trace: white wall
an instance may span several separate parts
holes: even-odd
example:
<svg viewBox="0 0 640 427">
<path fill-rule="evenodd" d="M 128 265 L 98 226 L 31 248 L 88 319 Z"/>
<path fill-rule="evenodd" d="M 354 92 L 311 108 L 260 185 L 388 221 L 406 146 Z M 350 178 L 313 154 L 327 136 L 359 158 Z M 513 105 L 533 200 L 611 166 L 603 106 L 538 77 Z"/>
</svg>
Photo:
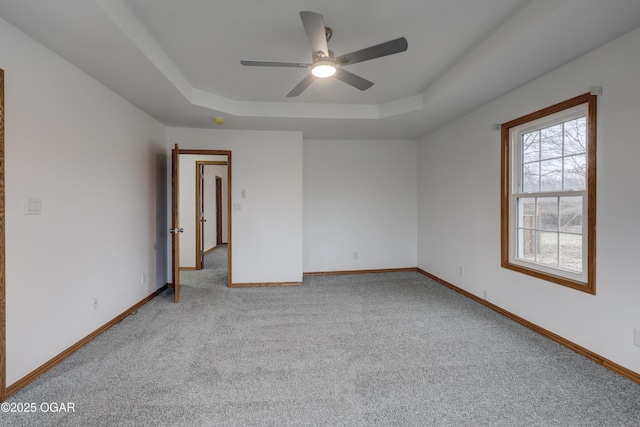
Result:
<svg viewBox="0 0 640 427">
<path fill-rule="evenodd" d="M 232 283 L 302 282 L 302 134 L 298 132 L 241 131 L 175 128 L 168 128 L 167 135 L 171 145 L 178 143 L 180 148 L 222 150 L 232 150 L 232 202 L 240 210 L 234 209 L 232 217 Z M 246 198 L 241 197 L 245 188 Z"/>
<path fill-rule="evenodd" d="M 415 267 L 417 263 L 417 142 L 410 140 L 385 141 L 381 140 L 304 140 L 304 272 L 317 272 Z M 354 259 L 354 253 L 358 253 L 358 259 Z"/>
<path fill-rule="evenodd" d="M 566 338 L 636 372 L 640 372 L 640 348 L 633 344 L 634 327 L 640 329 L 640 290 L 637 267 L 640 256 L 638 217 L 640 202 L 637 188 L 640 181 L 640 140 L 640 86 L 638 82 L 640 33 L 638 29 L 514 91 L 423 138 L 419 143 L 419 243 L 418 258 L 420 267 L 480 297 L 486 290 L 489 301 Z M 492 123 L 502 123 L 588 91 L 591 86 L 603 86 L 603 94 L 598 100 L 597 274 L 597 295 L 594 296 L 500 268 L 500 133 L 491 129 Z M 465 266 L 465 277 L 458 276 L 459 265 Z"/>
<path fill-rule="evenodd" d="M 5 69 L 6 153 L 6 315 L 7 386 L 15 382 L 147 296 L 166 283 L 166 184 L 167 156 L 163 126 L 82 72 L 0 19 L 0 68 Z M 42 215 L 27 217 L 24 213 L 25 197 L 41 197 Z M 93 311 L 93 299 L 99 296 L 99 309 Z M 142 283 L 142 273 L 147 275 L 146 283 Z M 157 276 L 159 258 L 162 265 Z"/>
<path fill-rule="evenodd" d="M 179 211 L 180 215 L 180 228 L 185 229 L 180 235 L 180 267 L 187 268 L 195 268 L 196 264 L 196 175 L 196 161 L 227 161 L 227 156 L 214 156 L 185 154 L 181 154 L 179 168 L 179 183 L 180 187 L 179 191 L 180 205 Z"/>
</svg>

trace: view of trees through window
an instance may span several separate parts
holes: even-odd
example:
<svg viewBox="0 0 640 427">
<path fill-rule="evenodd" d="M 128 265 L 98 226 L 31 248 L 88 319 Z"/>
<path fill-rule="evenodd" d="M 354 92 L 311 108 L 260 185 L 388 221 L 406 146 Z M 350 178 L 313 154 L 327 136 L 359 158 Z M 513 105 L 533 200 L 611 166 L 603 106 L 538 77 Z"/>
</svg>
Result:
<svg viewBox="0 0 640 427">
<path fill-rule="evenodd" d="M 532 192 L 582 190 L 586 189 L 586 158 L 587 154 L 586 127 L 586 116 L 524 134 L 522 138 L 522 193 Z"/>
<path fill-rule="evenodd" d="M 587 141 L 586 117 L 581 117 L 523 134 L 521 138 L 521 193 L 538 193 L 537 197 L 519 197 L 517 203 L 518 215 L 518 258 L 525 260 L 580 273 L 583 269 L 582 237 L 583 223 L 583 196 L 580 192 L 586 189 Z M 565 195 L 543 194 L 577 190 L 577 195 Z"/>
</svg>

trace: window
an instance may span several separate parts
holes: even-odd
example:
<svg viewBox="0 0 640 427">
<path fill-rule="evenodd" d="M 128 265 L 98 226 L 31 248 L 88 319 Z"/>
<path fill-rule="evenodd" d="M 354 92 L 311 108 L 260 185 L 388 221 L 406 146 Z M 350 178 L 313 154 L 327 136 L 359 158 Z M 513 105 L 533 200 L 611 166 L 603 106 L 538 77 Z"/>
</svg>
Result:
<svg viewBox="0 0 640 427">
<path fill-rule="evenodd" d="M 503 267 L 586 292 L 595 294 L 596 144 L 596 95 L 585 94 L 511 121 L 502 125 L 501 236 L 501 261 Z"/>
</svg>

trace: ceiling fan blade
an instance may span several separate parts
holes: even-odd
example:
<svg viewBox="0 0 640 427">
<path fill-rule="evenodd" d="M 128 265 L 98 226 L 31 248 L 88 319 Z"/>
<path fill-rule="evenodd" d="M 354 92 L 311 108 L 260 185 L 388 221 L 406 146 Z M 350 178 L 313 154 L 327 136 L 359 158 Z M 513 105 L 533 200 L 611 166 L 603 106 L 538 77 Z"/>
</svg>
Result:
<svg viewBox="0 0 640 427">
<path fill-rule="evenodd" d="M 241 64 L 245 66 L 255 66 L 278 67 L 287 67 L 304 68 L 308 68 L 311 64 L 300 63 L 284 62 L 262 61 L 252 61 L 240 60 Z"/>
<path fill-rule="evenodd" d="M 406 38 L 402 37 L 397 39 L 393 40 L 367 48 L 346 54 L 336 58 L 336 63 L 342 66 L 356 63 L 401 52 L 406 51 L 408 47 L 408 43 Z"/>
<path fill-rule="evenodd" d="M 358 89 L 363 91 L 371 87 L 374 83 L 359 76 L 347 71 L 337 67 L 334 77 Z"/>
<path fill-rule="evenodd" d="M 309 74 L 303 79 L 303 80 L 290 91 L 287 95 L 287 97 L 295 97 L 299 95 L 309 86 L 310 86 L 314 79 L 313 75 Z"/>
<path fill-rule="evenodd" d="M 317 56 L 318 52 L 322 52 L 323 56 L 328 57 L 329 53 L 327 43 L 323 15 L 314 12 L 304 11 L 299 13 L 300 14 L 304 28 L 312 50 L 314 58 Z"/>
</svg>

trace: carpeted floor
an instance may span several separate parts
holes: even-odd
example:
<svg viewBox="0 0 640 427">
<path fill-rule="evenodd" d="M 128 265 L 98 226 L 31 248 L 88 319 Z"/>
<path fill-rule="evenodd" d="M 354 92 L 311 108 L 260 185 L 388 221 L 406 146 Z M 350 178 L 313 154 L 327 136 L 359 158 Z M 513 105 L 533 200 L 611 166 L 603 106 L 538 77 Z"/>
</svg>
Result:
<svg viewBox="0 0 640 427">
<path fill-rule="evenodd" d="M 165 292 L 9 399 L 9 403 L 73 402 L 75 413 L 0 414 L 0 424 L 15 426 L 66 425 L 75 426 L 334 426 L 640 426 L 640 386 L 611 372 L 415 272 L 313 277 L 305 278 L 303 287 L 227 289 L 225 268 L 207 263 L 210 269 L 182 275 L 181 302 L 174 305 L 171 292 Z M 225 250 L 211 252 L 225 267 Z"/>
</svg>

